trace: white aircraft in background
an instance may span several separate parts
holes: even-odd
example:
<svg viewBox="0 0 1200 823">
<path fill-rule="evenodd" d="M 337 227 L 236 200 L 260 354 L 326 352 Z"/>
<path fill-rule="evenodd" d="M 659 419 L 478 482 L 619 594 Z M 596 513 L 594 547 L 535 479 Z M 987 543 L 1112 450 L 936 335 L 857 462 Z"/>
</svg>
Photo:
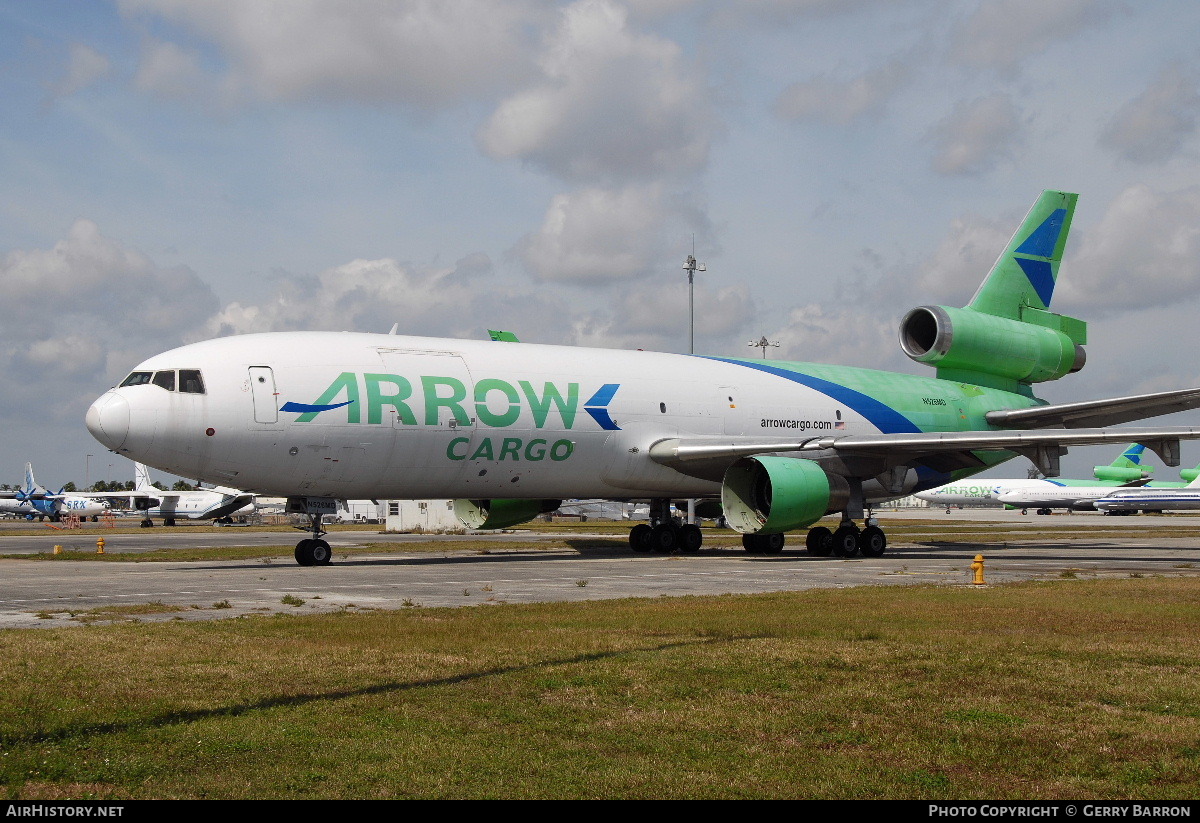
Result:
<svg viewBox="0 0 1200 823">
<path fill-rule="evenodd" d="M 504 528 L 556 510 L 564 499 L 650 500 L 650 522 L 632 526 L 629 543 L 634 551 L 699 551 L 703 538 L 698 526 L 671 518 L 672 500 L 716 504 L 748 552 L 779 553 L 789 530 L 808 529 L 805 545 L 812 555 L 883 555 L 887 537 L 870 513 L 873 504 L 961 479 L 1023 454 L 1046 476 L 1059 475 L 1059 456 L 1068 446 L 1140 442 L 1176 467 L 1181 439 L 1200 439 L 1200 429 L 1113 426 L 1200 406 L 1200 388 L 1054 405 L 1036 398 L 1033 387 L 1083 368 L 1086 323 L 1048 311 L 1077 195 L 1048 190 L 1041 195 L 967 307 L 917 306 L 900 321 L 900 344 L 909 358 L 938 369 L 933 377 L 821 364 L 365 333 L 299 332 L 248 334 L 191 344 L 151 357 L 89 407 L 85 424 L 105 448 L 173 474 L 288 498 L 288 511 L 309 515 L 312 535 L 295 546 L 300 565 L 326 565 L 331 553 L 320 522 L 346 499 L 454 499 L 457 516 L 469 528 Z M 815 524 L 840 512 L 837 530 Z"/>
<path fill-rule="evenodd" d="M 947 507 L 999 503 L 998 496 L 1004 492 L 1025 490 L 1036 491 L 1049 490 L 1066 486 L 1087 486 L 1100 484 L 1113 487 L 1146 481 L 1154 467 L 1141 465 L 1141 459 L 1146 446 L 1139 444 L 1130 444 L 1109 466 L 1095 466 L 1093 470 L 1095 480 L 1056 478 L 1052 480 L 1037 478 L 981 478 L 952 483 L 916 493 L 915 497 L 935 505 Z"/>
<path fill-rule="evenodd" d="M 256 495 L 225 487 L 204 488 L 192 491 L 170 491 L 157 488 L 151 483 L 147 467 L 143 464 L 135 462 L 135 489 L 130 491 L 95 492 L 88 495 L 94 498 L 128 498 L 135 509 L 142 513 L 141 527 L 153 527 L 152 517 L 162 517 L 165 526 L 174 526 L 176 519 L 207 520 L 228 523 L 235 517 L 254 513 Z"/>
<path fill-rule="evenodd" d="M 1115 490 L 1108 495 L 1093 501 L 1098 510 L 1115 513 L 1146 511 L 1160 512 L 1165 511 L 1196 510 L 1200 509 L 1200 474 L 1185 487 L 1172 489 L 1152 489 L 1148 488 Z"/>
<path fill-rule="evenodd" d="M 28 520 L 49 518 L 54 523 L 72 515 L 95 521 L 108 510 L 108 506 L 87 496 L 63 491 L 53 493 L 36 483 L 31 463 L 26 463 L 25 483 L 22 489 L 14 491 L 0 491 L 0 512 L 22 516 Z"/>
</svg>

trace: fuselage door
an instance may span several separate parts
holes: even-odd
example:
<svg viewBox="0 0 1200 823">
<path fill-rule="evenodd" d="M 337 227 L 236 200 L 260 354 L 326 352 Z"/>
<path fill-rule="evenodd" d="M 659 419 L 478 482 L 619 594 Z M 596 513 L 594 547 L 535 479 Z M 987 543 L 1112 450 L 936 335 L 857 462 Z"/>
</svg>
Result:
<svg viewBox="0 0 1200 823">
<path fill-rule="evenodd" d="M 253 406 L 254 419 L 256 423 L 272 424 L 278 422 L 278 395 L 272 369 L 268 367 L 249 367 L 249 377 Z"/>
</svg>

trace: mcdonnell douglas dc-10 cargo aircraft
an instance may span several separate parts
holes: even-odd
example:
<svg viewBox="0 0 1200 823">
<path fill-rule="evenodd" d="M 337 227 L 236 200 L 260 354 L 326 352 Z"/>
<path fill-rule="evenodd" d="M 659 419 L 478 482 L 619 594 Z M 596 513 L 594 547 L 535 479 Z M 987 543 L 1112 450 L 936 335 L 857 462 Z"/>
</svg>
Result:
<svg viewBox="0 0 1200 823">
<path fill-rule="evenodd" d="M 389 334 L 298 332 L 247 334 L 187 345 L 150 358 L 89 408 L 86 426 L 103 445 L 121 455 L 177 475 L 288 499 L 288 510 L 309 515 L 312 535 L 296 545 L 296 561 L 305 566 L 330 562 L 321 517 L 336 513 L 339 498 L 456 499 L 456 512 L 468 528 L 509 527 L 555 509 L 564 497 L 651 501 L 650 521 L 633 527 L 629 541 L 636 551 L 697 551 L 703 541 L 698 526 L 673 522 L 671 501 L 697 498 L 697 512 L 717 507 L 751 552 L 779 552 L 786 532 L 806 528 L 809 553 L 881 556 L 887 538 L 869 515 L 872 504 L 961 479 L 1022 453 L 1047 476 L 1059 475 L 1059 457 L 1071 445 L 1143 442 L 1171 466 L 1179 465 L 1179 440 L 1200 438 L 1200 428 L 1105 428 L 1200 406 L 1200 388 L 1051 406 L 1035 397 L 1032 386 L 1079 370 L 1084 364 L 1085 323 L 1047 311 L 1078 195 L 1047 190 L 1042 194 L 967 307 L 918 306 L 901 319 L 900 343 L 908 357 L 937 369 L 935 378 L 829 365 L 503 342 L 408 337 Z M 832 512 L 843 515 L 836 531 L 813 524 Z"/>
</svg>

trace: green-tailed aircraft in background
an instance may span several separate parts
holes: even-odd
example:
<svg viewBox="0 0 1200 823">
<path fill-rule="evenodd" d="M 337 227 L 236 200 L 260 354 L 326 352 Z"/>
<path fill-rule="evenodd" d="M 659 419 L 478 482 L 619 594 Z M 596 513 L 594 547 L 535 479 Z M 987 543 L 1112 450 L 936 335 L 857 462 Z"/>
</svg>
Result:
<svg viewBox="0 0 1200 823">
<path fill-rule="evenodd" d="M 650 520 L 632 527 L 629 540 L 634 551 L 697 551 L 704 540 L 698 526 L 671 517 L 672 500 L 697 499 L 697 511 L 715 503 L 750 552 L 779 552 L 789 531 L 807 530 L 806 548 L 815 555 L 883 554 L 887 538 L 870 511 L 872 505 L 973 475 L 1022 454 L 1046 476 L 1058 476 L 1062 451 L 1076 445 L 1143 443 L 1171 466 L 1178 465 L 1180 440 L 1200 438 L 1200 428 L 1119 427 L 1125 423 L 1200 406 L 1200 388 L 1052 405 L 1035 396 L 1034 386 L 1077 372 L 1085 363 L 1086 323 L 1049 310 L 1078 195 L 1048 190 L 1041 195 L 967 306 L 920 305 L 900 321 L 900 345 L 910 358 L 935 370 L 933 377 L 812 363 L 532 344 L 352 333 L 284 332 L 227 337 L 196 343 L 149 358 L 89 408 L 86 426 L 106 448 L 169 473 L 288 499 L 288 510 L 309 515 L 313 536 L 297 543 L 296 558 L 303 565 L 325 564 L 331 556 L 320 521 L 344 499 L 454 499 L 461 522 L 472 528 L 501 528 L 530 520 L 567 499 L 649 500 Z M 842 516 L 835 531 L 816 523 L 835 512 Z"/>
</svg>

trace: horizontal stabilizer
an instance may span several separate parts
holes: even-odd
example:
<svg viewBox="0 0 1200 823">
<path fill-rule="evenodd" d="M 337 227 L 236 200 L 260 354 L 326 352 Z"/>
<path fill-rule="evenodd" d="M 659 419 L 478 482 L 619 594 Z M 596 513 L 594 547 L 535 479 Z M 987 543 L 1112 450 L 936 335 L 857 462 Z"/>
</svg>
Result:
<svg viewBox="0 0 1200 823">
<path fill-rule="evenodd" d="M 1200 408 L 1200 388 L 1186 389 L 1092 401 L 1041 406 L 1031 408 L 993 411 L 986 414 L 987 423 L 1004 428 L 1031 429 L 1058 427 L 1070 429 L 1108 426 L 1141 420 L 1152 417 Z"/>
</svg>

